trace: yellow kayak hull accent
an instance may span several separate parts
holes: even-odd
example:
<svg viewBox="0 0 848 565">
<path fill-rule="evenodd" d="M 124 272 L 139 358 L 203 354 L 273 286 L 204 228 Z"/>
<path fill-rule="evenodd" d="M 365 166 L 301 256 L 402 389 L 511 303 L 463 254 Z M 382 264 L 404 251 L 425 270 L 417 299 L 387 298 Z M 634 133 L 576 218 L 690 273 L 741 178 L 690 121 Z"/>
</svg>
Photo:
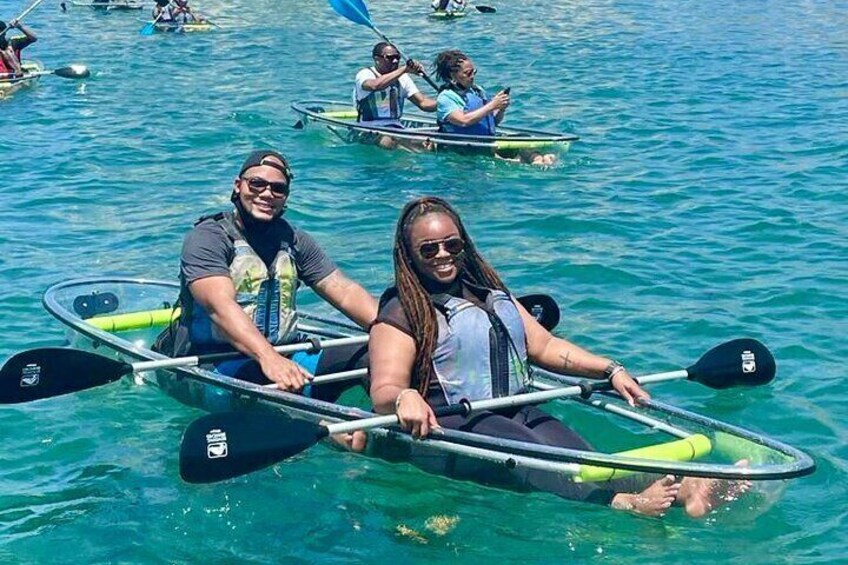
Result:
<svg viewBox="0 0 848 565">
<path fill-rule="evenodd" d="M 89 324 L 99 329 L 112 333 L 136 330 L 146 329 L 159 326 L 164 326 L 179 318 L 180 313 L 180 309 L 165 308 L 156 310 L 134 312 L 109 316 L 95 317 L 84 320 Z"/>
<path fill-rule="evenodd" d="M 685 438 L 665 443 L 620 452 L 613 454 L 618 456 L 669 461 L 692 461 L 707 455 L 712 451 L 712 445 L 710 439 L 703 434 L 694 434 Z M 607 481 L 631 475 L 635 471 L 581 464 L 579 474 L 574 478 L 575 482 L 592 482 Z"/>
</svg>

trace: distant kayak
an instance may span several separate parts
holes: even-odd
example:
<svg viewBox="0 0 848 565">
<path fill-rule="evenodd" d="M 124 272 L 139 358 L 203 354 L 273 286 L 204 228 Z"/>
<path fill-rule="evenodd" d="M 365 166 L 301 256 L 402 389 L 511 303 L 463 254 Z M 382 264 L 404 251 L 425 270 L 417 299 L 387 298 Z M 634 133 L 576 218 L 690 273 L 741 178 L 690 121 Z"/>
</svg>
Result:
<svg viewBox="0 0 848 565">
<path fill-rule="evenodd" d="M 463 11 L 457 12 L 452 12 L 441 10 L 436 10 L 429 13 L 428 16 L 429 18 L 443 20 L 450 20 L 454 19 L 461 18 L 467 15 L 467 12 Z"/>
<path fill-rule="evenodd" d="M 195 22 L 178 23 L 176 22 L 153 22 L 149 20 L 140 20 L 153 27 L 153 31 L 165 33 L 183 33 L 206 32 L 212 31 L 217 25 L 207 20 Z"/>
<path fill-rule="evenodd" d="M 204 21 L 205 22 L 190 22 L 184 23 L 162 22 L 157 22 L 154 26 L 157 31 L 164 32 L 186 33 L 201 32 L 208 32 L 213 30 L 214 26 L 212 23 Z"/>
<path fill-rule="evenodd" d="M 512 151 L 537 150 L 566 152 L 579 137 L 570 133 L 559 133 L 533 129 L 498 126 L 496 136 L 465 135 L 440 132 L 435 118 L 419 114 L 405 114 L 400 123 L 402 128 L 389 125 L 373 125 L 357 122 L 357 111 L 347 102 L 322 100 L 292 102 L 291 108 L 300 115 L 302 123 L 316 122 L 325 126 L 340 139 L 350 142 L 373 143 L 378 136 L 386 136 L 419 146 L 421 151 L 451 150 L 484 154 L 494 152 L 501 154 Z"/>
<path fill-rule="evenodd" d="M 109 11 L 114 10 L 140 10 L 145 6 L 140 0 L 117 0 L 101 2 L 80 0 L 73 0 L 72 5 L 76 7 L 87 7 Z"/>
<path fill-rule="evenodd" d="M 0 100 L 4 99 L 9 97 L 17 91 L 23 88 L 31 85 L 38 81 L 44 68 L 41 63 L 34 61 L 28 61 L 21 64 L 24 72 L 23 76 L 14 78 L 0 77 Z"/>
</svg>

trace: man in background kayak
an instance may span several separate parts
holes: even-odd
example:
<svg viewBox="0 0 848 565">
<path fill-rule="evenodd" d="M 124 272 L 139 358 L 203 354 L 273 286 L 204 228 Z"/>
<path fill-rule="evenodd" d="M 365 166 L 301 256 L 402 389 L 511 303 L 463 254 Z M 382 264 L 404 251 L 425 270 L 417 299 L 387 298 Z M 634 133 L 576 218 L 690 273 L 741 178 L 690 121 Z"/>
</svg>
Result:
<svg viewBox="0 0 848 565">
<path fill-rule="evenodd" d="M 367 366 L 367 346 L 334 347 L 311 354 L 298 353 L 288 359 L 274 351 L 273 346 L 301 341 L 297 327 L 296 292 L 301 282 L 309 286 L 321 297 L 362 327 L 367 328 L 377 316 L 377 302 L 364 288 L 344 275 L 309 234 L 294 226 L 282 217 L 286 209 L 293 175 L 284 156 L 273 150 L 259 150 L 249 155 L 235 180 L 231 196 L 236 209 L 201 218 L 184 240 L 180 270 L 182 314 L 174 326 L 160 336 L 156 348 L 169 355 L 180 356 L 237 350 L 245 354 L 246 358 L 221 362 L 210 369 L 226 375 L 259 383 L 275 382 L 281 390 L 307 394 L 322 400 L 334 401 L 352 382 L 310 387 L 311 375 L 349 370 Z"/>
<path fill-rule="evenodd" d="M 37 41 L 36 35 L 26 26 L 16 20 L 11 20 L 7 26 L 4 22 L 0 21 L 0 78 L 11 78 L 23 75 L 21 51 L 25 48 Z M 5 36 L 6 32 L 12 28 L 17 28 L 25 35 L 22 37 L 15 37 L 9 40 Z"/>
<path fill-rule="evenodd" d="M 372 51 L 374 66 L 361 69 L 355 77 L 355 86 L 353 94 L 359 123 L 382 127 L 404 128 L 401 122 L 405 100 L 409 100 L 424 112 L 436 112 L 436 101 L 420 92 L 409 74 L 424 74 L 424 69 L 420 63 L 411 59 L 402 66 L 400 64 L 401 57 L 399 51 L 392 45 L 386 42 L 376 43 Z M 396 140 L 387 136 L 380 136 L 379 143 L 382 147 L 391 148 L 396 147 Z"/>
</svg>

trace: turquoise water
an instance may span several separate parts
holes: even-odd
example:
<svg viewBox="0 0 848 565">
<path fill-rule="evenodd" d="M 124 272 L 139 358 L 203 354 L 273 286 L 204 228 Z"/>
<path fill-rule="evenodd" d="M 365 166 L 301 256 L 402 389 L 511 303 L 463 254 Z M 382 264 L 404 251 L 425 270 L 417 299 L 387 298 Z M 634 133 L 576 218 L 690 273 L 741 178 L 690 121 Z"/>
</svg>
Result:
<svg viewBox="0 0 848 565">
<path fill-rule="evenodd" d="M 848 141 L 848 6 L 834 2 L 496 2 L 497 15 L 474 14 L 456 23 L 427 20 L 425 1 L 373 0 L 370 13 L 379 27 L 409 53 L 428 60 L 441 48 L 459 47 L 476 58 L 481 85 L 513 87 L 508 124 L 576 131 L 582 139 L 554 170 L 446 155 L 410 155 L 341 144 L 318 130 L 296 131 L 290 101 L 309 98 L 347 98 L 356 69 L 368 63 L 373 34 L 334 15 L 324 2 L 214 1 L 199 5 L 225 29 L 202 35 L 141 37 L 137 13 L 102 14 L 45 3 L 27 19 L 42 38 L 29 52 L 51 68 L 82 61 L 94 71 L 83 84 L 51 76 L 1 104 L 3 136 L 0 152 L 0 307 L 4 315 L 0 358 L 33 346 L 62 344 L 64 332 L 40 307 L 40 293 L 53 282 L 79 276 L 114 274 L 173 279 L 182 237 L 196 217 L 223 207 L 242 156 L 257 145 L 273 145 L 290 154 L 296 174 L 289 216 L 314 234 L 344 270 L 377 294 L 391 280 L 390 251 L 395 216 L 407 198 L 427 193 L 448 197 L 464 215 L 478 246 L 518 292 L 550 292 L 565 310 L 560 335 L 625 361 L 639 374 L 686 366 L 714 344 L 743 334 L 763 340 L 778 358 L 778 378 L 767 388 L 717 392 L 684 383 L 655 386 L 653 396 L 763 432 L 809 451 L 820 465 L 816 475 L 792 481 L 775 501 L 740 501 L 698 522 L 674 513 L 658 521 L 540 495 L 518 494 L 430 476 L 411 467 L 338 453 L 323 446 L 265 472 L 210 486 L 186 486 L 177 477 L 177 454 L 182 429 L 200 414 L 149 388 L 125 382 L 78 395 L 0 409 L 0 562 L 363 562 L 439 562 L 473 558 L 506 561 L 828 563 L 847 557 L 848 417 L 845 412 L 848 302 Z M 0 17 L 8 19 L 21 8 L 4 1 Z M 447 518 L 447 532 L 433 525 L 433 518 Z"/>
</svg>

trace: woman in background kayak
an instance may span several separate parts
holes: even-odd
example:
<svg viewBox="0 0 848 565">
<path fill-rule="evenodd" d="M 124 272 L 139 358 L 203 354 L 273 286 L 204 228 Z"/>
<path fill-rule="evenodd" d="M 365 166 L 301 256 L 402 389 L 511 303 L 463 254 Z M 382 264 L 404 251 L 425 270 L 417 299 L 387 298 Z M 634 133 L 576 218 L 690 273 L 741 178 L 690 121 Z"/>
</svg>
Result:
<svg viewBox="0 0 848 565">
<path fill-rule="evenodd" d="M 496 136 L 496 126 L 501 123 L 510 104 L 509 88 L 502 90 L 490 98 L 484 89 L 475 84 L 475 77 L 477 70 L 469 56 L 458 50 L 447 50 L 438 54 L 434 63 L 436 74 L 444 83 L 437 98 L 437 119 L 440 131 L 448 133 L 481 136 Z M 551 166 L 555 160 L 555 155 L 531 151 L 513 152 L 497 151 L 496 156 L 508 159 L 518 158 L 522 161 L 541 166 Z"/>
<path fill-rule="evenodd" d="M 5 78 L 14 78 L 23 75 L 21 51 L 25 48 L 37 41 L 36 35 L 26 26 L 16 20 L 11 20 L 8 26 L 0 20 L 0 79 Z M 16 28 L 21 31 L 24 35 L 23 37 L 15 37 L 9 40 L 5 36 L 6 32 L 12 28 Z"/>
<path fill-rule="evenodd" d="M 432 406 L 454 405 L 464 398 L 473 401 L 521 394 L 529 378 L 530 362 L 556 372 L 608 380 L 614 389 L 632 405 L 648 395 L 620 364 L 554 336 L 539 324 L 509 292 L 499 276 L 478 253 L 456 211 L 445 201 L 431 196 L 413 200 L 404 207 L 397 225 L 394 251 L 395 285 L 383 294 L 377 318 L 371 328 L 369 348 L 372 404 L 378 413 L 397 413 L 400 424 L 417 437 L 425 437 L 435 426 L 526 442 L 583 450 L 593 449 L 581 436 L 541 409 L 531 405 L 436 418 Z M 492 478 L 490 465 L 471 460 L 429 457 L 416 462 L 427 469 L 454 477 L 504 485 L 516 485 L 552 492 L 566 498 L 599 503 L 648 515 L 663 515 L 673 503 L 681 504 L 691 516 L 703 516 L 716 501 L 718 481 L 688 478 L 678 483 L 673 476 L 633 476 L 604 483 L 578 483 L 551 473 L 522 469 L 509 470 L 506 477 Z"/>
</svg>

